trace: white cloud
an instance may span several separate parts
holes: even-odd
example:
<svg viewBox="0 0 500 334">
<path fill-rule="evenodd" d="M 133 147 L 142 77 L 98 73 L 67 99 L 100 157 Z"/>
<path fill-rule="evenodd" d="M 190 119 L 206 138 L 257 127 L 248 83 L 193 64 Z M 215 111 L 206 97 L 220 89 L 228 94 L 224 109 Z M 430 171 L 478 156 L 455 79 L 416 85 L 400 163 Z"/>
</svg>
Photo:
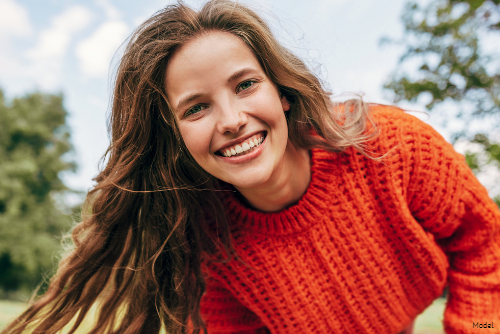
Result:
<svg viewBox="0 0 500 334">
<path fill-rule="evenodd" d="M 19 55 L 16 51 L 12 42 L 16 39 L 28 37 L 32 34 L 33 29 L 26 9 L 14 1 L 12 0 L 0 0 L 0 76 L 1 80 L 0 85 L 4 86 L 9 77 L 18 76 L 23 72 L 24 68 L 22 62 L 19 58 Z"/>
<path fill-rule="evenodd" d="M 123 21 L 115 20 L 111 20 L 101 25 L 91 36 L 79 43 L 76 49 L 76 55 L 80 62 L 80 68 L 83 73 L 90 77 L 99 77 L 106 76 L 113 56 L 117 49 L 125 40 L 129 33 L 129 28 Z"/>
<path fill-rule="evenodd" d="M 87 26 L 90 22 L 92 16 L 90 11 L 86 8 L 82 6 L 73 6 L 59 15 L 53 18 L 51 22 L 51 26 L 47 29 L 42 31 L 39 36 L 38 41 L 34 48 L 27 51 L 26 55 L 28 59 L 32 61 L 32 65 L 30 69 L 40 85 L 44 88 L 52 89 L 59 83 L 59 79 L 61 72 L 63 59 L 69 47 L 73 35 Z"/>
<path fill-rule="evenodd" d="M 349 2 L 346 0 L 321 0 L 315 2 L 314 6 L 315 20 L 319 22 L 323 22 L 331 20 L 332 16 L 343 9 Z"/>
<path fill-rule="evenodd" d="M 79 31 L 85 27 L 89 23 L 91 16 L 90 12 L 84 7 L 78 5 L 67 10 L 60 15 L 54 18 L 50 28 L 41 32 L 38 43 L 35 47 L 28 52 L 28 57 L 35 60 L 46 59 L 54 57 L 60 57 L 65 54 L 72 36 L 74 33 Z"/>
<path fill-rule="evenodd" d="M 29 36 L 32 31 L 31 23 L 26 9 L 14 1 L 12 0 L 0 0 L 0 40 L 8 36 L 15 36 L 22 37 Z"/>
<path fill-rule="evenodd" d="M 107 0 L 96 0 L 95 2 L 97 6 L 101 7 L 104 11 L 107 18 L 110 19 L 115 19 L 120 18 L 121 14 L 118 9 L 114 6 Z"/>
</svg>

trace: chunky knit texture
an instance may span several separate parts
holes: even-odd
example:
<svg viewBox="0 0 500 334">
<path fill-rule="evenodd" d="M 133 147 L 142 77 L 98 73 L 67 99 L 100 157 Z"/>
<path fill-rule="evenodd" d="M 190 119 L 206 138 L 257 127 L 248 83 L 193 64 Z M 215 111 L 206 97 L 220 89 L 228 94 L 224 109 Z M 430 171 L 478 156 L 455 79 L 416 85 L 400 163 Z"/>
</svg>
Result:
<svg viewBox="0 0 500 334">
<path fill-rule="evenodd" d="M 266 333 L 266 328 L 272 333 L 398 333 L 439 296 L 447 283 L 450 291 L 444 319 L 446 333 L 500 333 L 500 212 L 465 163 L 464 159 L 432 128 L 414 117 L 394 108 L 375 106 L 371 111 L 381 133 L 367 149 L 376 155 L 387 153 L 386 157 L 379 161 L 367 158 L 352 148 L 340 154 L 316 149 L 311 150 L 312 177 L 309 187 L 298 203 L 278 213 L 262 213 L 247 207 L 236 196 L 230 195 L 225 199 L 231 223 L 235 250 L 248 267 L 236 259 L 224 264 L 209 259 L 205 263 L 207 289 L 202 299 L 201 308 L 209 333 Z M 475 322 L 494 322 L 495 329 L 472 328 Z"/>
</svg>

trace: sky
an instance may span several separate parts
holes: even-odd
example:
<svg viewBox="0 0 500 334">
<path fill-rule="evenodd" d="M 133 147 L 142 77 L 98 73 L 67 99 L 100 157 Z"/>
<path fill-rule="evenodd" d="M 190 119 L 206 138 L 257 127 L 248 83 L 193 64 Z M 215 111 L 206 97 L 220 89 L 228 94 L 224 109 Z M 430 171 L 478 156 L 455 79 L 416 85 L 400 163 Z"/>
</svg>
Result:
<svg viewBox="0 0 500 334">
<path fill-rule="evenodd" d="M 36 91 L 63 95 L 74 147 L 73 157 L 78 165 L 77 173 L 63 173 L 63 180 L 70 188 L 86 192 L 95 183 L 91 180 L 98 174 L 98 164 L 109 143 L 106 121 L 109 111 L 113 75 L 126 39 L 138 25 L 173 1 L 91 0 L 0 0 L 0 87 L 8 99 Z M 382 86 L 394 69 L 403 50 L 396 46 L 380 47 L 379 42 L 383 36 L 399 38 L 403 35 L 403 27 L 400 18 L 405 0 L 258 0 L 250 1 L 246 0 L 241 2 L 249 5 L 266 19 L 281 42 L 288 47 L 307 63 L 335 95 L 346 93 L 363 93 L 365 101 L 392 104 L 390 94 L 382 91 Z M 449 140 L 449 134 L 428 114 L 423 117 Z M 200 8 L 204 1 L 186 0 L 186 4 L 196 9 Z M 422 106 L 412 105 L 411 109 L 425 111 Z"/>
</svg>

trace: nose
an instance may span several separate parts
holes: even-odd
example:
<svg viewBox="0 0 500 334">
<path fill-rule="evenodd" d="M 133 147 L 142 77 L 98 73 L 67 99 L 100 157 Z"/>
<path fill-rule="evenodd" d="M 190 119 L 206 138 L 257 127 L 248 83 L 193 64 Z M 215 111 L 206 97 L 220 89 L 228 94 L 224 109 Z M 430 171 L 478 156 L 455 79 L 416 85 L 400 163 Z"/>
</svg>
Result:
<svg viewBox="0 0 500 334">
<path fill-rule="evenodd" d="M 248 117 L 246 113 L 234 103 L 227 102 L 222 105 L 219 105 L 218 131 L 222 134 L 232 133 L 236 133 L 243 129 L 248 121 Z"/>
</svg>

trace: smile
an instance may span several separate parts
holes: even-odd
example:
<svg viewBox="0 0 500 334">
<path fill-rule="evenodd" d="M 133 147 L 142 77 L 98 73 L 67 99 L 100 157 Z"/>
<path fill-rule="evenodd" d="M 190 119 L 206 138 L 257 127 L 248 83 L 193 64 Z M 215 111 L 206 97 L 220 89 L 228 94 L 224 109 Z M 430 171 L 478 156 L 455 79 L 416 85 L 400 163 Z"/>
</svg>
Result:
<svg viewBox="0 0 500 334">
<path fill-rule="evenodd" d="M 266 136 L 266 132 L 261 132 L 256 134 L 251 137 L 246 139 L 242 142 L 232 146 L 219 150 L 216 154 L 226 157 L 235 157 L 245 155 L 253 151 L 262 144 Z"/>
</svg>

